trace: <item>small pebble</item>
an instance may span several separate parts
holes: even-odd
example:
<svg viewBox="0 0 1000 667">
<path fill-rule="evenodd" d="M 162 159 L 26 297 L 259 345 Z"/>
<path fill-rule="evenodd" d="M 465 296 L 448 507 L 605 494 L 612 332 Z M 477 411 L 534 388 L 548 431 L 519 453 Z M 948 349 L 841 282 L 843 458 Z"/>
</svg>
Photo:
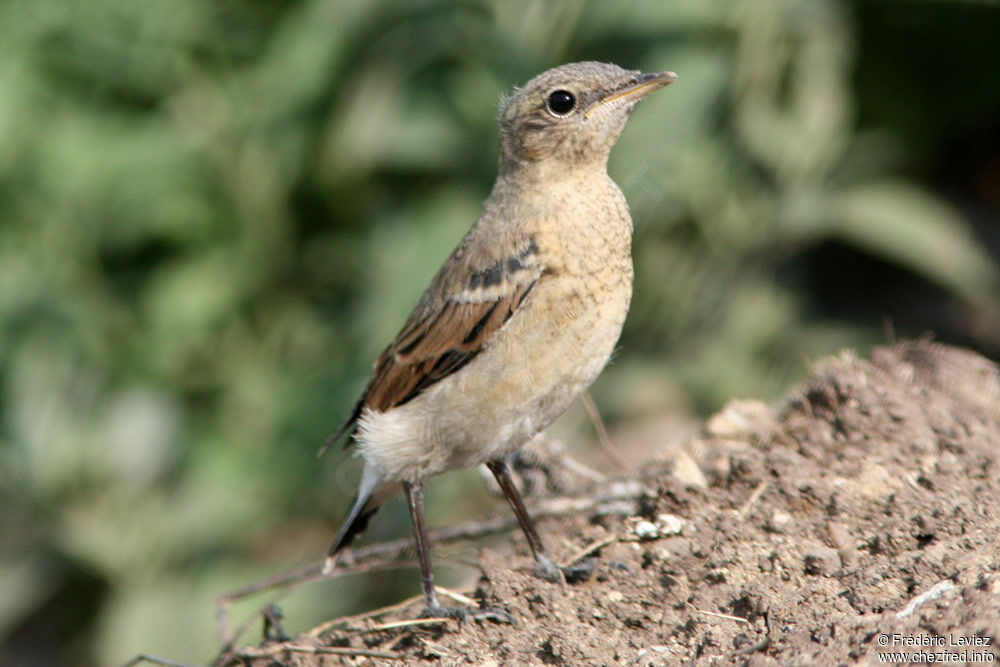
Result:
<svg viewBox="0 0 1000 667">
<path fill-rule="evenodd" d="M 830 576 L 839 570 L 841 566 L 840 554 L 836 550 L 826 547 L 818 547 L 807 553 L 804 560 L 804 567 L 806 574 L 828 576 Z"/>
<path fill-rule="evenodd" d="M 790 514 L 781 510 L 776 510 L 769 519 L 769 528 L 776 532 L 783 532 L 788 526 L 792 518 Z"/>
<path fill-rule="evenodd" d="M 704 474 L 693 458 L 687 452 L 679 451 L 674 460 L 674 465 L 671 473 L 673 477 L 688 485 L 700 488 L 708 488 L 708 483 Z"/>
<path fill-rule="evenodd" d="M 649 521 L 643 520 L 636 523 L 632 532 L 640 538 L 646 540 L 655 539 L 660 535 L 656 525 Z"/>
<path fill-rule="evenodd" d="M 684 525 L 684 521 L 680 518 L 671 514 L 660 514 L 657 518 L 657 526 L 661 536 L 678 535 L 682 532 Z"/>
<path fill-rule="evenodd" d="M 654 522 L 643 519 L 631 519 L 631 527 L 628 533 L 643 541 L 655 540 L 664 537 L 677 535 L 681 534 L 686 524 L 683 519 L 671 514 L 659 514 Z"/>
</svg>

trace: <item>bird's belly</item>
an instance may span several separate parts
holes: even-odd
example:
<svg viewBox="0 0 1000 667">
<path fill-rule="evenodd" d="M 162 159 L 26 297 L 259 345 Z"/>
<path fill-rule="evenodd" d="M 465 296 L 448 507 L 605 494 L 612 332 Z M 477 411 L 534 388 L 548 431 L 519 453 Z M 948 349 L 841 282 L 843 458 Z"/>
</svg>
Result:
<svg viewBox="0 0 1000 667">
<path fill-rule="evenodd" d="M 552 307 L 528 310 L 537 314 L 536 319 L 514 317 L 490 345 L 462 370 L 433 386 L 415 399 L 386 413 L 366 413 L 361 420 L 358 439 L 363 457 L 382 470 L 385 480 L 419 479 L 448 470 L 470 467 L 505 456 L 550 424 L 594 381 L 608 361 L 619 336 L 631 294 L 616 294 L 597 302 L 555 294 L 539 296 L 552 302 Z"/>
</svg>

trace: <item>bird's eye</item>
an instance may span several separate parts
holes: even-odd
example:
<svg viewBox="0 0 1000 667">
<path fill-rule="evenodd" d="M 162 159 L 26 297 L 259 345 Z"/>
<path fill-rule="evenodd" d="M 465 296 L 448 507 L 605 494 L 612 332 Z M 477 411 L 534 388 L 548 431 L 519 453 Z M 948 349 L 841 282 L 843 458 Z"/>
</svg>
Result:
<svg viewBox="0 0 1000 667">
<path fill-rule="evenodd" d="M 564 90 L 556 90 L 549 95 L 547 99 L 547 106 L 550 111 L 556 115 L 561 116 L 566 115 L 572 111 L 576 104 L 576 98 L 571 92 Z"/>
</svg>

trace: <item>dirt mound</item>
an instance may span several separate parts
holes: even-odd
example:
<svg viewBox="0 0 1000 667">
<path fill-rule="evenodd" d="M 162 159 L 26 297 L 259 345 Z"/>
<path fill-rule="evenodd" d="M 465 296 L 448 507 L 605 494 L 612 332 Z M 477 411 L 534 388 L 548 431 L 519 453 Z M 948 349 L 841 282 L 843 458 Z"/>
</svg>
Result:
<svg viewBox="0 0 1000 667">
<path fill-rule="evenodd" d="M 561 522 L 546 521 L 542 529 L 557 561 L 597 555 L 600 562 L 589 581 L 562 587 L 533 579 L 521 534 L 516 534 L 521 560 L 483 553 L 483 575 L 472 597 L 484 605 L 504 607 L 518 620 L 517 626 L 445 623 L 398 625 L 420 613 L 420 602 L 375 617 L 348 619 L 286 642 L 245 650 L 232 664 L 369 664 L 393 657 L 444 664 L 676 664 L 684 662 L 754 664 L 866 664 L 928 660 L 993 664 L 1000 661 L 1000 439 L 1000 370 L 974 353 L 918 340 L 876 349 L 867 360 L 848 352 L 817 365 L 811 378 L 777 414 L 755 402 L 734 402 L 708 422 L 700 436 L 641 469 L 631 490 L 591 489 L 589 498 L 608 496 L 585 513 Z M 679 462 L 697 460 L 700 471 Z"/>
</svg>

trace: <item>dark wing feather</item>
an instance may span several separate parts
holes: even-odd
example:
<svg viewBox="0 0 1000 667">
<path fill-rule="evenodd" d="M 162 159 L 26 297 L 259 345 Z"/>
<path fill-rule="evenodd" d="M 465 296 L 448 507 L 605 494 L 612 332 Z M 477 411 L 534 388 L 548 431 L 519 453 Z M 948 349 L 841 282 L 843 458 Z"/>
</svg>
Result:
<svg viewBox="0 0 1000 667">
<path fill-rule="evenodd" d="M 476 303 L 450 301 L 432 317 L 409 322 L 402 336 L 382 354 L 376 363 L 372 379 L 365 393 L 363 406 L 382 412 L 410 401 L 431 385 L 458 371 L 476 356 L 491 337 L 512 315 L 536 282 L 518 285 L 509 293 L 495 301 Z"/>
<path fill-rule="evenodd" d="M 538 250 L 532 240 L 511 257 L 505 257 L 479 270 L 469 272 L 458 293 L 435 300 L 437 307 L 418 306 L 395 339 L 380 356 L 375 363 L 371 380 L 349 416 L 329 439 L 320 451 L 320 455 L 344 434 L 353 428 L 365 408 L 383 412 L 406 403 L 437 382 L 460 370 L 478 354 L 490 339 L 511 317 L 534 287 L 541 273 L 534 260 Z"/>
</svg>

